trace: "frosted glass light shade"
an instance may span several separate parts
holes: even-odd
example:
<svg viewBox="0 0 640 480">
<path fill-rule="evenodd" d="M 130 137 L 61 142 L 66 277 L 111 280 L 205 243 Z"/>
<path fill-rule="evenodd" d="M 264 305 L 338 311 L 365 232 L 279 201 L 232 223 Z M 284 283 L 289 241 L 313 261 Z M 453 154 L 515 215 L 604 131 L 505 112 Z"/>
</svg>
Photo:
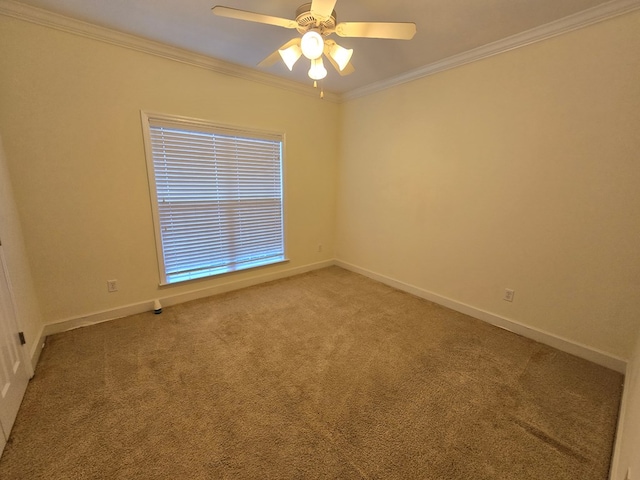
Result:
<svg viewBox="0 0 640 480">
<path fill-rule="evenodd" d="M 346 67 L 350 60 L 353 53 L 353 49 L 346 49 L 336 44 L 331 47 L 329 53 L 331 57 L 337 64 L 341 72 Z"/>
<path fill-rule="evenodd" d="M 322 55 L 324 48 L 324 42 L 321 35 L 317 31 L 310 30 L 304 34 L 301 40 L 301 46 L 302 54 L 307 58 L 311 60 L 318 59 Z"/>
<path fill-rule="evenodd" d="M 326 77 L 327 71 L 323 64 L 322 57 L 317 59 L 311 60 L 311 67 L 308 73 L 309 77 L 314 80 L 321 80 Z"/>
<path fill-rule="evenodd" d="M 278 51 L 282 59 L 289 69 L 291 71 L 297 60 L 301 57 L 302 53 L 301 47 L 297 45 L 293 45 L 285 49 Z"/>
</svg>

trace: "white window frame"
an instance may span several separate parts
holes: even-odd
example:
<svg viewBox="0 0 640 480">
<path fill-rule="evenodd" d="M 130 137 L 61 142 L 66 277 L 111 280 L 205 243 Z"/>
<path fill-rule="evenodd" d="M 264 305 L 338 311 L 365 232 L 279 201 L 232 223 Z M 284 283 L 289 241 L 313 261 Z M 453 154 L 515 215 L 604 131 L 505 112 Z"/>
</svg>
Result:
<svg viewBox="0 0 640 480">
<path fill-rule="evenodd" d="M 160 285 L 174 285 L 190 280 L 210 278 L 219 275 L 235 271 L 245 270 L 287 262 L 284 219 L 284 165 L 285 137 L 283 133 L 221 125 L 209 121 L 179 116 L 147 112 L 141 111 L 142 124 L 152 213 L 154 226 Z M 153 154 L 151 127 L 163 127 L 185 131 L 201 132 L 210 134 L 235 137 L 242 139 L 255 139 L 280 142 L 280 224 L 282 243 L 282 254 L 263 261 L 244 263 L 240 265 L 228 264 L 224 266 L 203 268 L 199 273 L 167 273 L 163 244 L 163 237 Z"/>
</svg>

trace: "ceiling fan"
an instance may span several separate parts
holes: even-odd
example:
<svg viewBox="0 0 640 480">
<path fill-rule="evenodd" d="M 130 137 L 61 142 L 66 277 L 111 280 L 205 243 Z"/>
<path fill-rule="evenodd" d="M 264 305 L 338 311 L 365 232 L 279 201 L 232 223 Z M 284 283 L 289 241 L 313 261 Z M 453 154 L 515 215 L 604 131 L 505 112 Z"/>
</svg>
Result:
<svg viewBox="0 0 640 480">
<path fill-rule="evenodd" d="M 312 0 L 312 2 L 303 4 L 297 9 L 295 20 L 286 19 L 222 6 L 216 6 L 212 8 L 213 13 L 219 16 L 272 25 L 297 30 L 302 36 L 293 39 L 283 45 L 262 61 L 258 66 L 265 67 L 274 65 L 280 57 L 291 71 L 298 60 L 303 55 L 312 62 L 308 75 L 314 82 L 325 78 L 327 74 L 322 58 L 323 54 L 341 75 L 347 75 L 355 71 L 351 61 L 353 50 L 341 47 L 333 40 L 326 37 L 334 33 L 341 37 L 355 37 L 411 40 L 416 32 L 416 25 L 411 23 L 355 22 L 345 22 L 337 23 L 334 7 L 337 0 Z"/>
</svg>

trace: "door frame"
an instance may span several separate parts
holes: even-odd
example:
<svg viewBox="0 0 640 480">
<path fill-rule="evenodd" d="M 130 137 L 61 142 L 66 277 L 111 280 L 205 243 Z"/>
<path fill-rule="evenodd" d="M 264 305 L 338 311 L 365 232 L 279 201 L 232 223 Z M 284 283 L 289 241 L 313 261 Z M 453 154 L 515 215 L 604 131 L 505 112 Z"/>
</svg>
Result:
<svg viewBox="0 0 640 480">
<path fill-rule="evenodd" d="M 5 257 L 1 237 L 0 239 L 0 266 L 3 270 L 2 274 L 5 276 L 9 293 L 9 297 L 10 307 L 13 311 L 14 322 L 18 332 L 24 332 L 21 321 L 19 316 L 13 288 L 9 271 Z M 29 353 L 28 354 L 27 343 L 21 345 L 20 351 L 26 371 L 30 380 L 34 375 L 35 374 Z"/>
</svg>

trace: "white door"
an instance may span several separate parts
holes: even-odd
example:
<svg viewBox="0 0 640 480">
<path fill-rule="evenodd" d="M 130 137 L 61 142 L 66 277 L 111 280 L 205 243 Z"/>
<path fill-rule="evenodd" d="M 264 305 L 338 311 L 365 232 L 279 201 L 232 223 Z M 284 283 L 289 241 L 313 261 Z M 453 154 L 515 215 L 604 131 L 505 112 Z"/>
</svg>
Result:
<svg viewBox="0 0 640 480">
<path fill-rule="evenodd" d="M 0 454 L 1 454 L 14 422 L 28 383 L 29 376 L 25 365 L 17 323 L 14 300 L 13 301 L 11 286 L 6 267 L 3 250 L 0 242 L 0 365 L 0 437 L 4 437 L 0 441 Z"/>
</svg>

